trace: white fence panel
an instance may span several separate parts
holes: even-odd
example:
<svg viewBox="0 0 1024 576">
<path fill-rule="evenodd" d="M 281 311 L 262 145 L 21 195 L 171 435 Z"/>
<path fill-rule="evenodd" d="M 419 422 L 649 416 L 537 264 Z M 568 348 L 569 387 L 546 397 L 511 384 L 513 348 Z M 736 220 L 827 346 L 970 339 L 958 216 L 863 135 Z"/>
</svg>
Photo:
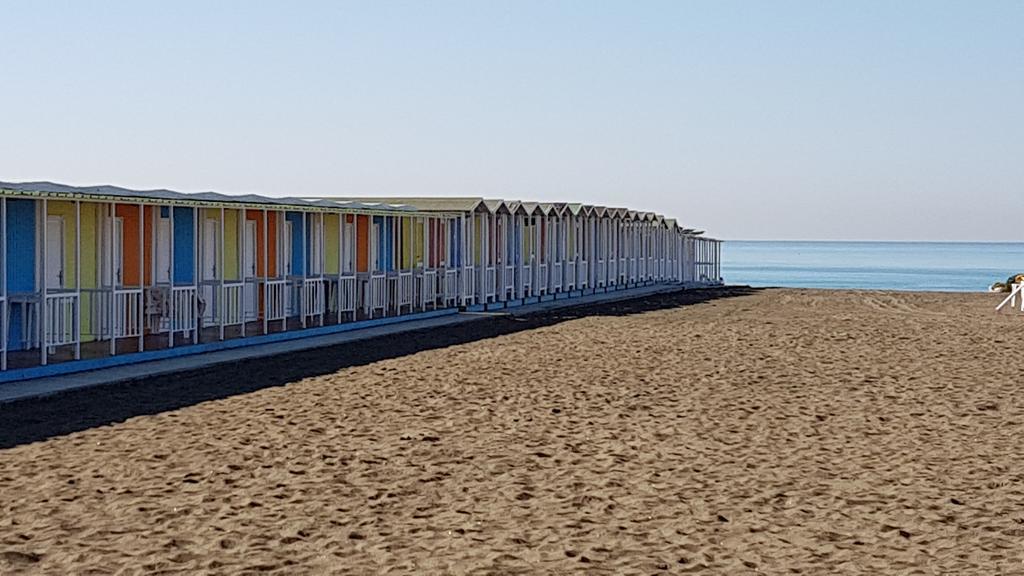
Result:
<svg viewBox="0 0 1024 576">
<path fill-rule="evenodd" d="M 322 278 L 304 278 L 301 283 L 301 312 L 305 318 L 322 317 L 326 310 L 326 297 L 325 280 Z"/>
<path fill-rule="evenodd" d="M 415 280 L 412 271 L 401 271 L 398 276 L 398 308 L 400 313 L 402 307 L 408 307 L 411 313 L 415 299 Z"/>
<path fill-rule="evenodd" d="M 515 280 L 515 266 L 510 265 L 504 267 L 503 285 L 503 289 L 506 297 L 510 298 L 514 298 L 516 285 Z"/>
<path fill-rule="evenodd" d="M 462 275 L 462 292 L 461 297 L 463 306 L 472 304 L 475 292 L 475 267 L 469 266 L 463 268 Z"/>
<path fill-rule="evenodd" d="M 58 293 L 60 294 L 46 294 L 45 299 L 46 322 L 44 328 L 44 339 L 47 346 L 56 346 L 75 343 L 79 340 L 76 328 L 76 323 L 78 308 L 78 295 L 74 294 Z"/>
<path fill-rule="evenodd" d="M 245 283 L 238 282 L 236 283 L 225 284 L 221 287 L 219 300 L 217 303 L 219 315 L 220 323 L 226 326 L 239 325 L 244 324 L 245 320 L 246 304 L 245 299 L 246 287 Z"/>
<path fill-rule="evenodd" d="M 287 312 L 287 281 L 282 279 L 277 280 L 268 280 L 265 284 L 264 307 L 264 315 L 267 321 L 271 321 L 282 320 L 286 318 Z"/>
<path fill-rule="evenodd" d="M 433 269 L 425 269 L 418 275 L 418 288 L 419 300 L 421 308 L 425 310 L 429 306 L 436 308 L 438 297 L 438 282 L 437 271 Z"/>
<path fill-rule="evenodd" d="M 356 289 L 357 283 L 356 278 L 353 274 L 348 276 L 342 276 L 338 278 L 338 301 L 337 305 L 339 314 L 344 313 L 350 313 L 354 315 L 357 307 Z"/>
<path fill-rule="evenodd" d="M 113 291 L 114 313 L 114 332 L 116 337 L 137 337 L 143 334 L 143 288 L 134 289 L 119 289 Z"/>
<path fill-rule="evenodd" d="M 171 288 L 172 312 L 170 326 L 171 332 L 188 332 L 196 329 L 198 320 L 198 312 L 196 304 L 197 300 L 197 288 L 194 286 L 175 286 Z"/>
<path fill-rule="evenodd" d="M 487 302 L 497 298 L 497 269 L 493 266 L 485 268 L 484 298 Z"/>
<path fill-rule="evenodd" d="M 386 313 L 388 302 L 388 292 L 387 277 L 385 273 L 381 272 L 371 274 L 368 287 L 369 291 L 369 312 L 372 313 L 379 310 L 383 313 Z"/>
<path fill-rule="evenodd" d="M 457 306 L 459 301 L 460 292 L 459 291 L 459 284 L 458 269 L 445 269 L 443 279 L 443 297 L 445 306 Z"/>
</svg>

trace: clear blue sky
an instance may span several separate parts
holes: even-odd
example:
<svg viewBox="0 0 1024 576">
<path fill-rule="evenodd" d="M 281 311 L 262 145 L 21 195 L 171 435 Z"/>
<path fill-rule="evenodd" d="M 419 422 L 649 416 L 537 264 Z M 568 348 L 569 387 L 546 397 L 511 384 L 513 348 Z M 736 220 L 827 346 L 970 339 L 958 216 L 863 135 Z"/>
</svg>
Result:
<svg viewBox="0 0 1024 576">
<path fill-rule="evenodd" d="M 278 195 L 475 195 L 589 202 L 656 210 L 728 239 L 835 239 L 1024 240 L 1024 1 L 630 1 L 304 2 L 0 1 L 0 180 L 35 180 Z"/>
</svg>

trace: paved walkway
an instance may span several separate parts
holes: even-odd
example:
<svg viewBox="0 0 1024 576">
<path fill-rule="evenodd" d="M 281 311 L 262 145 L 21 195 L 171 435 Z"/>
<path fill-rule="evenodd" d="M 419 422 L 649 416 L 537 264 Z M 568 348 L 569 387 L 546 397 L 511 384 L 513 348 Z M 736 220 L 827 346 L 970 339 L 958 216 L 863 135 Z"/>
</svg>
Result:
<svg viewBox="0 0 1024 576">
<path fill-rule="evenodd" d="M 137 379 L 240 361 L 251 358 L 277 355 L 309 349 L 336 345 L 375 337 L 400 334 L 405 332 L 451 326 L 476 321 L 484 321 L 496 315 L 522 315 L 569 307 L 628 299 L 640 298 L 654 294 L 681 290 L 679 285 L 656 285 L 633 289 L 537 303 L 492 312 L 470 312 L 372 327 L 340 333 L 244 347 L 107 368 L 86 372 L 0 384 L 0 404 L 59 393 L 64 391 Z"/>
</svg>

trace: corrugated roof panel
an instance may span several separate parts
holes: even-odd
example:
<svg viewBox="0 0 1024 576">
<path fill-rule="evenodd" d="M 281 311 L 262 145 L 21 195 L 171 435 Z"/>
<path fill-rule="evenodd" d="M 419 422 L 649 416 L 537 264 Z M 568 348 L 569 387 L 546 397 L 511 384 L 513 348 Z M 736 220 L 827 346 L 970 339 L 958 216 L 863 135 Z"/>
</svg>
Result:
<svg viewBox="0 0 1024 576">
<path fill-rule="evenodd" d="M 0 190 L 37 195 L 70 196 L 101 199 L 115 199 L 143 201 L 163 201 L 171 203 L 207 204 L 238 204 L 304 208 L 342 208 L 378 211 L 415 212 L 415 207 L 390 204 L 370 204 L 355 202 L 343 204 L 321 200 L 308 200 L 294 197 L 278 198 L 250 194 L 244 195 L 229 195 L 213 192 L 183 193 L 165 189 L 147 190 L 134 190 L 109 185 L 89 186 L 73 186 L 49 182 L 36 182 L 14 183 L 0 182 Z"/>
</svg>

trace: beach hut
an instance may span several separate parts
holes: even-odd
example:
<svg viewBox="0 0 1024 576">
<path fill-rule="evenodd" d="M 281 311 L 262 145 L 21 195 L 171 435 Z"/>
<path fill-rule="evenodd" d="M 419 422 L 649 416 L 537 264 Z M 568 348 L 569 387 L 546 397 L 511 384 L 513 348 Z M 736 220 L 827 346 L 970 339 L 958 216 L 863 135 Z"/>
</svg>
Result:
<svg viewBox="0 0 1024 576">
<path fill-rule="evenodd" d="M 575 203 L 511 201 L 473 197 L 441 198 L 273 198 L 253 195 L 187 194 L 166 190 L 135 191 L 111 186 L 77 187 L 41 182 L 0 185 L 0 370 L 16 370 L 185 347 L 201 348 L 209 343 L 248 337 L 255 344 L 274 334 L 449 308 L 504 306 L 542 298 L 565 297 L 656 282 L 706 286 L 721 283 L 720 242 L 655 213 Z"/>
</svg>

